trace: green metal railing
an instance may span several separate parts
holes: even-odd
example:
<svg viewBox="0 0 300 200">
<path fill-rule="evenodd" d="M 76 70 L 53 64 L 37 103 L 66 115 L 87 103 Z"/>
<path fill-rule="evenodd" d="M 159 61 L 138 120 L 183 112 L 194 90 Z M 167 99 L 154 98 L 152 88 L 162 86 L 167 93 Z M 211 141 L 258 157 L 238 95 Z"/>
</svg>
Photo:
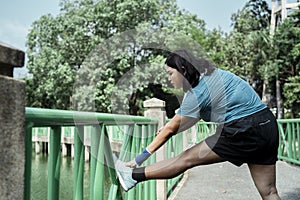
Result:
<svg viewBox="0 0 300 200">
<path fill-rule="evenodd" d="M 209 136 L 214 134 L 216 130 L 217 126 L 217 123 L 201 121 L 199 121 L 196 126 L 197 130 L 196 128 L 196 143 L 198 143 L 203 140 Z"/>
<path fill-rule="evenodd" d="M 118 125 L 119 126 L 113 125 L 115 126 L 107 126 L 109 137 L 110 138 L 114 141 L 117 141 L 122 142 L 124 138 L 124 136 L 126 132 L 127 125 L 122 125 L 124 126 Z M 36 127 L 32 129 L 32 136 L 42 140 L 43 137 L 44 141 L 46 137 L 47 139 L 50 134 L 50 128 L 48 127 Z M 72 138 L 74 137 L 75 129 L 77 127 L 69 126 L 64 126 L 66 127 L 62 127 L 62 138 L 64 138 L 68 137 Z M 91 137 L 91 133 L 90 135 L 91 130 L 91 126 L 85 126 L 85 136 L 83 136 L 87 139 L 90 139 Z"/>
<path fill-rule="evenodd" d="M 152 200 L 156 199 L 156 181 L 152 180 L 140 183 L 133 189 L 126 193 L 121 190 L 117 179 L 112 157 L 111 141 L 123 142 L 119 157 L 125 161 L 131 160 L 147 146 L 154 139 L 157 128 L 158 121 L 149 118 L 134 116 L 117 115 L 98 113 L 69 111 L 48 109 L 26 108 L 26 146 L 25 199 L 30 199 L 30 189 L 32 140 L 32 136 L 49 136 L 49 143 L 50 147 L 48 159 L 48 199 L 59 199 L 60 166 L 61 162 L 61 155 L 60 146 L 62 136 L 69 137 L 74 137 L 74 168 L 73 199 L 84 199 L 83 182 L 85 155 L 85 151 L 84 140 L 91 140 L 90 157 L 90 189 L 89 193 L 90 199 L 147 199 Z M 177 134 L 166 143 L 166 158 L 175 156 L 182 152 L 183 148 L 183 134 Z M 167 195 L 171 194 L 183 175 L 171 179 L 167 180 Z M 156 156 L 154 155 L 143 164 L 148 165 L 155 162 Z M 109 179 L 111 184 L 105 186 L 103 179 Z M 104 170 L 109 171 L 109 177 L 105 176 Z M 108 194 L 103 193 L 108 190 Z"/>
<path fill-rule="evenodd" d="M 84 145 L 83 141 L 84 135 L 84 128 L 88 126 L 92 127 L 90 135 L 91 139 L 90 162 L 90 199 L 96 200 L 101 199 L 156 199 L 156 181 L 147 181 L 139 184 L 127 193 L 123 193 L 117 179 L 112 156 L 112 150 L 110 144 L 110 138 L 108 132 L 113 127 L 121 127 L 126 133 L 123 137 L 123 143 L 119 158 L 128 161 L 134 158 L 146 146 L 153 140 L 157 127 L 157 121 L 149 118 L 134 116 L 115 115 L 109 114 L 70 111 L 30 108 L 26 108 L 26 137 L 25 190 L 24 199 L 30 199 L 30 192 L 32 141 L 32 136 L 33 128 L 38 127 L 50 127 L 50 136 L 49 141 L 50 147 L 48 159 L 48 199 L 59 199 L 60 166 L 61 160 L 60 150 L 62 127 L 75 127 L 74 142 L 74 168 L 73 199 L 84 199 L 83 185 L 84 163 Z M 104 185 L 104 178 L 110 178 L 111 185 Z M 149 164 L 156 161 L 154 156 L 144 164 Z M 109 177 L 105 177 L 105 167 L 109 172 Z M 109 189 L 109 193 L 105 196 L 104 191 Z M 127 127 L 126 131 L 123 127 Z"/>
<path fill-rule="evenodd" d="M 278 122 L 279 133 L 280 135 L 279 140 L 280 138 L 278 153 L 278 158 L 285 161 L 300 165 L 300 119 L 279 119 Z"/>
<path fill-rule="evenodd" d="M 30 191 L 32 144 L 32 134 L 41 135 L 50 132 L 49 142 L 50 146 L 48 161 L 48 199 L 59 199 L 59 191 L 61 155 L 60 147 L 62 132 L 67 136 L 74 136 L 74 158 L 73 199 L 79 200 L 84 199 L 84 193 L 83 189 L 85 153 L 84 139 L 89 138 L 91 142 L 90 155 L 90 187 L 89 195 L 91 200 L 106 199 L 156 199 L 156 181 L 153 180 L 140 183 L 133 189 L 126 193 L 121 188 L 117 179 L 112 157 L 111 140 L 123 142 L 119 157 L 125 161 L 131 160 L 139 153 L 154 139 L 157 128 L 158 121 L 149 118 L 134 116 L 117 115 L 98 113 L 56 110 L 32 108 L 26 108 L 26 147 L 25 180 L 25 190 L 24 199 L 30 199 Z M 280 139 L 278 154 L 279 159 L 300 165 L 300 119 L 278 120 Z M 196 134 L 190 130 L 186 131 L 187 139 L 189 144 L 197 143 L 203 140 L 208 136 L 214 134 L 218 124 L 199 121 L 196 126 Z M 166 143 L 166 158 L 174 157 L 184 150 L 184 134 L 177 134 Z M 167 180 L 167 194 L 170 195 L 176 185 L 184 175 L 180 175 L 172 179 Z M 146 160 L 145 166 L 155 162 L 155 155 Z M 110 179 L 110 185 L 104 185 L 103 179 Z M 110 172 L 106 175 L 105 171 Z M 108 189 L 109 193 L 105 193 Z"/>
<path fill-rule="evenodd" d="M 183 146 L 183 134 L 177 134 L 171 138 L 167 141 L 166 146 L 167 151 L 166 152 L 166 158 L 171 158 L 176 156 L 182 152 L 184 147 Z M 166 183 L 167 191 L 167 195 L 169 196 L 180 181 L 182 179 L 183 175 L 184 174 L 181 174 L 171 179 L 167 179 Z"/>
</svg>

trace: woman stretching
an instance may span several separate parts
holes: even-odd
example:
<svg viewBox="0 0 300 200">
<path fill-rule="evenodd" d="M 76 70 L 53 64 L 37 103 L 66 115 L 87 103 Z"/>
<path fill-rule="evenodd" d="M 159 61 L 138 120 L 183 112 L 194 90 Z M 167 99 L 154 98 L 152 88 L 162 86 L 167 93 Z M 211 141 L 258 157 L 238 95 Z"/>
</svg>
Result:
<svg viewBox="0 0 300 200">
<path fill-rule="evenodd" d="M 169 54 L 166 60 L 165 70 L 169 75 L 169 79 L 175 88 L 182 88 L 185 93 L 184 98 L 178 111 L 174 117 L 163 127 L 158 132 L 154 140 L 146 147 L 144 151 L 131 162 L 125 163 L 119 160 L 115 160 L 115 164 L 119 180 L 126 192 L 140 182 L 152 179 L 167 179 L 172 178 L 195 166 L 206 165 L 221 162 L 228 161 L 237 166 L 241 166 L 244 162 L 247 164 L 256 187 L 263 200 L 276 200 L 280 199 L 276 186 L 276 166 L 279 137 L 276 119 L 267 107 L 262 102 L 257 94 L 247 82 L 230 72 L 219 69 L 205 59 L 194 57 L 191 53 L 186 50 L 178 50 Z M 145 167 L 135 167 L 141 164 L 153 153 L 158 149 L 170 138 L 174 135 L 189 128 L 199 121 L 199 119 L 219 123 L 214 135 L 207 137 L 205 140 L 185 151 L 176 157 L 159 162 L 153 164 Z"/>
</svg>

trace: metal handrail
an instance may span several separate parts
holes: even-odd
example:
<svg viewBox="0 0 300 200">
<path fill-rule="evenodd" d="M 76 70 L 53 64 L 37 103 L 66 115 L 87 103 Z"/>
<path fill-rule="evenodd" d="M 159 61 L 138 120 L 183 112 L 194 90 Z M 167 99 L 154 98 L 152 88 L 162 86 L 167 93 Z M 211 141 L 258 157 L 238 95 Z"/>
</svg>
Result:
<svg viewBox="0 0 300 200">
<path fill-rule="evenodd" d="M 124 136 L 122 148 L 120 154 L 120 158 L 128 160 L 132 159 L 138 153 L 147 145 L 152 141 L 157 129 L 157 120 L 144 117 L 101 113 L 72 111 L 50 109 L 32 108 L 26 108 L 26 150 L 25 173 L 25 190 L 24 199 L 30 199 L 31 158 L 32 150 L 32 131 L 33 127 L 50 127 L 50 147 L 48 165 L 48 199 L 59 199 L 59 189 L 60 171 L 59 169 L 61 156 L 60 155 L 61 131 L 63 126 L 75 126 L 76 130 L 74 136 L 74 146 L 75 150 L 74 161 L 74 190 L 73 194 L 75 199 L 83 199 L 83 190 L 84 146 L 82 139 L 84 134 L 84 126 L 92 125 L 91 142 L 90 180 L 90 199 L 104 199 L 104 188 L 103 181 L 105 164 L 108 168 L 111 182 L 110 191 L 108 195 L 108 199 L 119 199 L 125 196 L 125 200 L 143 196 L 143 199 L 155 199 L 156 193 L 156 188 L 155 181 L 147 181 L 142 184 L 138 184 L 135 188 L 123 195 L 116 177 L 116 173 L 113 166 L 112 150 L 111 150 L 107 127 L 113 125 L 117 126 L 122 125 L 128 125 L 129 129 Z M 145 164 L 155 163 L 155 158 L 151 158 Z"/>
<path fill-rule="evenodd" d="M 30 199 L 31 156 L 32 154 L 32 131 L 34 127 L 50 127 L 50 148 L 48 168 L 48 199 L 59 199 L 59 182 L 60 150 L 62 127 L 71 126 L 75 126 L 74 143 L 75 152 L 74 159 L 74 186 L 73 199 L 83 199 L 84 144 L 82 140 L 85 126 L 91 126 L 91 152 L 92 156 L 90 162 L 90 199 L 103 199 L 104 195 L 104 187 L 102 179 L 104 176 L 104 164 L 108 166 L 109 176 L 111 183 L 108 199 L 119 199 L 124 197 L 124 199 L 156 199 L 156 181 L 152 180 L 141 183 L 127 193 L 123 193 L 116 177 L 116 173 L 113 167 L 112 152 L 109 139 L 113 138 L 109 134 L 108 128 L 112 126 L 116 127 L 119 133 L 117 135 L 119 141 L 123 143 L 120 154 L 120 158 L 127 161 L 132 159 L 146 147 L 154 139 L 157 128 L 158 120 L 139 116 L 118 115 L 114 114 L 48 109 L 32 108 L 26 108 L 26 149 L 25 172 L 25 190 L 24 199 Z M 280 142 L 278 152 L 278 158 L 295 164 L 300 164 L 300 119 L 280 119 L 278 122 L 280 137 Z M 215 132 L 217 124 L 213 123 L 207 123 L 202 121 L 197 124 L 194 134 L 191 132 L 187 134 L 191 137 L 196 136 L 188 143 L 197 143 Z M 167 143 L 167 158 L 172 157 L 180 153 L 183 149 L 177 148 L 183 141 L 182 135 L 178 134 Z M 178 182 L 181 177 L 177 177 L 167 181 L 167 192 L 170 194 Z M 155 156 L 153 156 L 144 164 L 147 165 L 155 162 Z M 126 129 L 117 128 L 124 125 L 126 125 Z M 122 130 L 124 130 L 124 135 L 122 140 Z"/>
<path fill-rule="evenodd" d="M 111 124 L 116 124 L 120 123 L 125 124 L 144 123 L 153 124 L 157 123 L 157 120 L 149 118 L 138 116 L 127 115 L 113 114 L 103 113 L 91 112 L 79 111 L 59 110 L 53 109 L 31 108 L 27 107 L 25 110 L 26 116 L 26 122 L 30 122 L 33 123 L 33 126 L 41 126 L 64 125 L 81 125 L 79 124 L 89 125 L 102 123 Z"/>
<path fill-rule="evenodd" d="M 300 119 L 278 119 L 277 122 L 278 122 L 279 134 L 280 135 L 279 139 L 278 158 L 294 164 L 300 165 Z"/>
</svg>

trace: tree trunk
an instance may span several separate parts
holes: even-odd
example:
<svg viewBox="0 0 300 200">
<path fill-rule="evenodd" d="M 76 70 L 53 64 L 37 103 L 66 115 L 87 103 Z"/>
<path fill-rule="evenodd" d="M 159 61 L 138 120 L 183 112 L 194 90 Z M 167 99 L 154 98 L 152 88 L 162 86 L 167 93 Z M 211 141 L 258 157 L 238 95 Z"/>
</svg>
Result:
<svg viewBox="0 0 300 200">
<path fill-rule="evenodd" d="M 263 103 L 265 103 L 270 109 L 271 107 L 271 95 L 270 91 L 268 78 L 265 76 L 263 83 L 262 95 L 262 99 Z"/>
<path fill-rule="evenodd" d="M 283 107 L 282 106 L 283 102 L 281 94 L 281 86 L 280 81 L 278 78 L 276 81 L 276 95 L 277 111 L 277 118 L 279 119 L 283 119 L 284 117 Z"/>
</svg>

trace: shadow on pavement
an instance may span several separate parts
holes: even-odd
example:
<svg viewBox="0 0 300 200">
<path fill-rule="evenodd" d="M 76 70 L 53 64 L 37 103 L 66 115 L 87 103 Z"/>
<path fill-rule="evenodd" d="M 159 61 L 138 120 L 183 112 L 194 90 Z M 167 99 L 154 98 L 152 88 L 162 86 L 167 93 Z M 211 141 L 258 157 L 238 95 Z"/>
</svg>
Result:
<svg viewBox="0 0 300 200">
<path fill-rule="evenodd" d="M 296 200 L 300 199 L 300 188 L 296 188 L 292 191 L 290 191 L 285 193 L 281 195 L 282 200 Z"/>
</svg>

